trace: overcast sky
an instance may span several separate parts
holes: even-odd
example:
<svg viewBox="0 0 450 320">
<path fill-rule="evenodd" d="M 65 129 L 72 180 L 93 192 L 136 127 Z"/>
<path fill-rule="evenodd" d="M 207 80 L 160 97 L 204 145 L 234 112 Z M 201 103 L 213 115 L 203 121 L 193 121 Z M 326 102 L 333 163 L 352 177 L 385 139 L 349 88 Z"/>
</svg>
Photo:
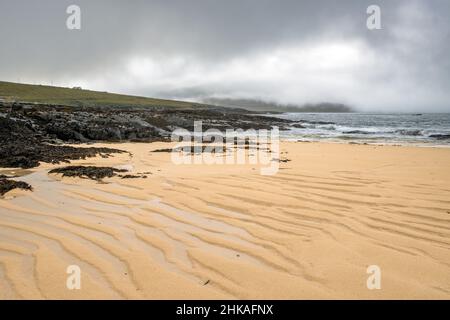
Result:
<svg viewBox="0 0 450 320">
<path fill-rule="evenodd" d="M 260 0 L 100 1 L 64 0 L 44 1 L 0 0 L 0 80 L 84 87 L 90 89 L 157 97 L 197 100 L 207 97 L 252 98 L 295 104 L 326 102 L 346 103 L 363 111 L 450 111 L 450 0 L 393 0 L 389 1 L 369 0 L 314 1 L 290 0 Z M 66 7 L 76 3 L 81 9 L 81 30 L 68 30 L 66 26 Z M 367 7 L 373 3 L 381 7 L 381 30 L 367 30 Z"/>
</svg>

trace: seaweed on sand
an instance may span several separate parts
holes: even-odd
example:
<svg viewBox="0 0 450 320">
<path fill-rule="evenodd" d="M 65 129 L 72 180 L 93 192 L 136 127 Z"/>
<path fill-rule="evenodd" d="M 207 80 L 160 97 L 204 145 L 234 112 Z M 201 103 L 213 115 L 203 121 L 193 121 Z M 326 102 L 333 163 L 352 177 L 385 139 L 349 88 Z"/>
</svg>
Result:
<svg viewBox="0 0 450 320">
<path fill-rule="evenodd" d="M 62 174 L 63 177 L 75 177 L 86 178 L 94 180 L 100 180 L 107 177 L 111 177 L 115 176 L 119 173 L 128 172 L 124 169 L 118 169 L 110 167 L 83 166 L 67 166 L 63 167 L 54 169 L 48 172 L 51 173 Z"/>
<path fill-rule="evenodd" d="M 27 190 L 32 190 L 32 188 L 27 182 L 11 180 L 3 177 L 6 177 L 2 175 L 0 178 L 0 194 L 1 196 L 10 191 L 17 188 Z"/>
</svg>

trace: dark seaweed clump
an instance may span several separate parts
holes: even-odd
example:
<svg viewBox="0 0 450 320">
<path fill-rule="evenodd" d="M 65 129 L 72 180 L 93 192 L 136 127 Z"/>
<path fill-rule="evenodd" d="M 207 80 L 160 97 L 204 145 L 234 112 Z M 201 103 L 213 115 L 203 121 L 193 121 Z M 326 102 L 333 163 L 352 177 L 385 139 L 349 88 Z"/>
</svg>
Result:
<svg viewBox="0 0 450 320">
<path fill-rule="evenodd" d="M 10 191 L 17 188 L 27 190 L 32 190 L 32 188 L 28 183 L 21 181 L 9 180 L 11 179 L 6 178 L 6 176 L 0 175 L 0 194 L 1 196 Z"/>
<path fill-rule="evenodd" d="M 108 178 L 116 176 L 118 172 L 119 173 L 128 172 L 124 169 L 118 169 L 110 167 L 83 166 L 65 166 L 67 167 L 58 168 L 54 169 L 48 172 L 51 173 L 62 174 L 63 177 L 75 177 L 86 178 L 94 180 L 100 180 L 104 178 Z"/>
</svg>

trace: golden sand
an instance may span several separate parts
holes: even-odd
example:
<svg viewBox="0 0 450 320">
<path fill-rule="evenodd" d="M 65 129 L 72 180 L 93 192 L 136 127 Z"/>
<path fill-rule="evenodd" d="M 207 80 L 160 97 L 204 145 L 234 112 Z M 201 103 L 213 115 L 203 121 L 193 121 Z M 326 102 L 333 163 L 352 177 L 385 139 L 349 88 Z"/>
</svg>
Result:
<svg viewBox="0 0 450 320">
<path fill-rule="evenodd" d="M 106 145 L 132 152 L 111 157 L 72 162 L 101 166 L 129 165 L 133 173 L 151 172 L 146 179 L 105 179 L 103 183 L 77 178 L 62 178 L 47 171 L 55 166 L 44 164 L 19 179 L 33 184 L 34 191 L 10 191 L 0 202 L 0 299 L 89 299 L 93 298 L 174 299 L 306 299 L 317 298 L 372 299 L 387 298 L 450 299 L 450 149 L 384 146 L 282 142 L 282 156 L 292 161 L 280 164 L 279 174 L 264 177 L 253 165 L 176 165 L 171 162 L 169 153 L 150 153 L 151 150 L 169 147 L 163 143 Z M 69 265 L 79 265 L 81 272 L 81 290 L 68 290 L 66 269 Z M 366 285 L 369 265 L 378 265 L 381 271 L 381 289 L 369 290 Z"/>
</svg>

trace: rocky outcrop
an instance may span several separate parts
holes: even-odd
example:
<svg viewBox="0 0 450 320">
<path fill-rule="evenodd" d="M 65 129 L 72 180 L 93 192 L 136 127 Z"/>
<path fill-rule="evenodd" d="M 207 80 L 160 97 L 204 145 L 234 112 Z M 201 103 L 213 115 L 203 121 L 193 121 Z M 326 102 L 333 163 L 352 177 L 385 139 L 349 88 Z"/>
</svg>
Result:
<svg viewBox="0 0 450 320">
<path fill-rule="evenodd" d="M 107 148 L 78 148 L 71 146 L 63 145 L 63 143 L 86 143 L 98 141 L 129 141 L 146 142 L 168 140 L 172 131 L 177 128 L 182 128 L 193 131 L 195 121 L 202 121 L 202 130 L 213 128 L 223 131 L 227 129 L 270 129 L 275 125 L 285 130 L 291 121 L 276 118 L 249 114 L 248 111 L 222 108 L 177 109 L 170 107 L 147 108 L 143 107 L 81 107 L 54 105 L 15 103 L 11 105 L 0 101 L 0 167 L 13 167 L 30 168 L 38 166 L 40 162 L 56 163 L 92 157 L 99 155 L 105 156 L 123 151 Z"/>
<path fill-rule="evenodd" d="M 108 148 L 101 148 L 87 147 L 79 148 L 58 144 L 58 140 L 53 140 L 46 135 L 36 126 L 29 121 L 0 116 L 0 167 L 23 168 L 30 168 L 39 166 L 39 162 L 55 163 L 66 162 L 70 160 L 78 160 L 99 155 L 106 157 L 113 153 L 121 153 L 124 151 Z"/>
<path fill-rule="evenodd" d="M 49 171 L 50 174 L 54 173 L 55 174 L 60 174 L 64 177 L 75 177 L 86 178 L 94 180 L 100 180 L 104 178 L 116 176 L 118 172 L 119 173 L 128 171 L 124 169 L 118 169 L 110 167 L 83 166 L 66 166 L 68 167 L 57 168 Z"/>
<path fill-rule="evenodd" d="M 2 196 L 6 193 L 12 190 L 17 188 L 25 190 L 31 190 L 32 188 L 30 185 L 25 182 L 21 181 L 10 180 L 4 176 L 0 176 L 0 196 Z"/>
<path fill-rule="evenodd" d="M 0 102 L 0 117 L 7 117 L 12 120 L 18 122 L 51 141 L 78 142 L 103 141 L 150 141 L 167 139 L 175 128 L 182 128 L 193 131 L 195 121 L 202 121 L 203 130 L 214 128 L 221 130 L 240 128 L 244 130 L 251 129 L 269 129 L 277 125 L 281 130 L 286 128 L 291 121 L 271 117 L 248 114 L 248 111 L 222 108 L 177 109 L 168 107 L 150 108 L 104 107 L 100 108 L 90 107 L 79 107 L 21 104 L 17 103 L 7 107 Z"/>
</svg>

